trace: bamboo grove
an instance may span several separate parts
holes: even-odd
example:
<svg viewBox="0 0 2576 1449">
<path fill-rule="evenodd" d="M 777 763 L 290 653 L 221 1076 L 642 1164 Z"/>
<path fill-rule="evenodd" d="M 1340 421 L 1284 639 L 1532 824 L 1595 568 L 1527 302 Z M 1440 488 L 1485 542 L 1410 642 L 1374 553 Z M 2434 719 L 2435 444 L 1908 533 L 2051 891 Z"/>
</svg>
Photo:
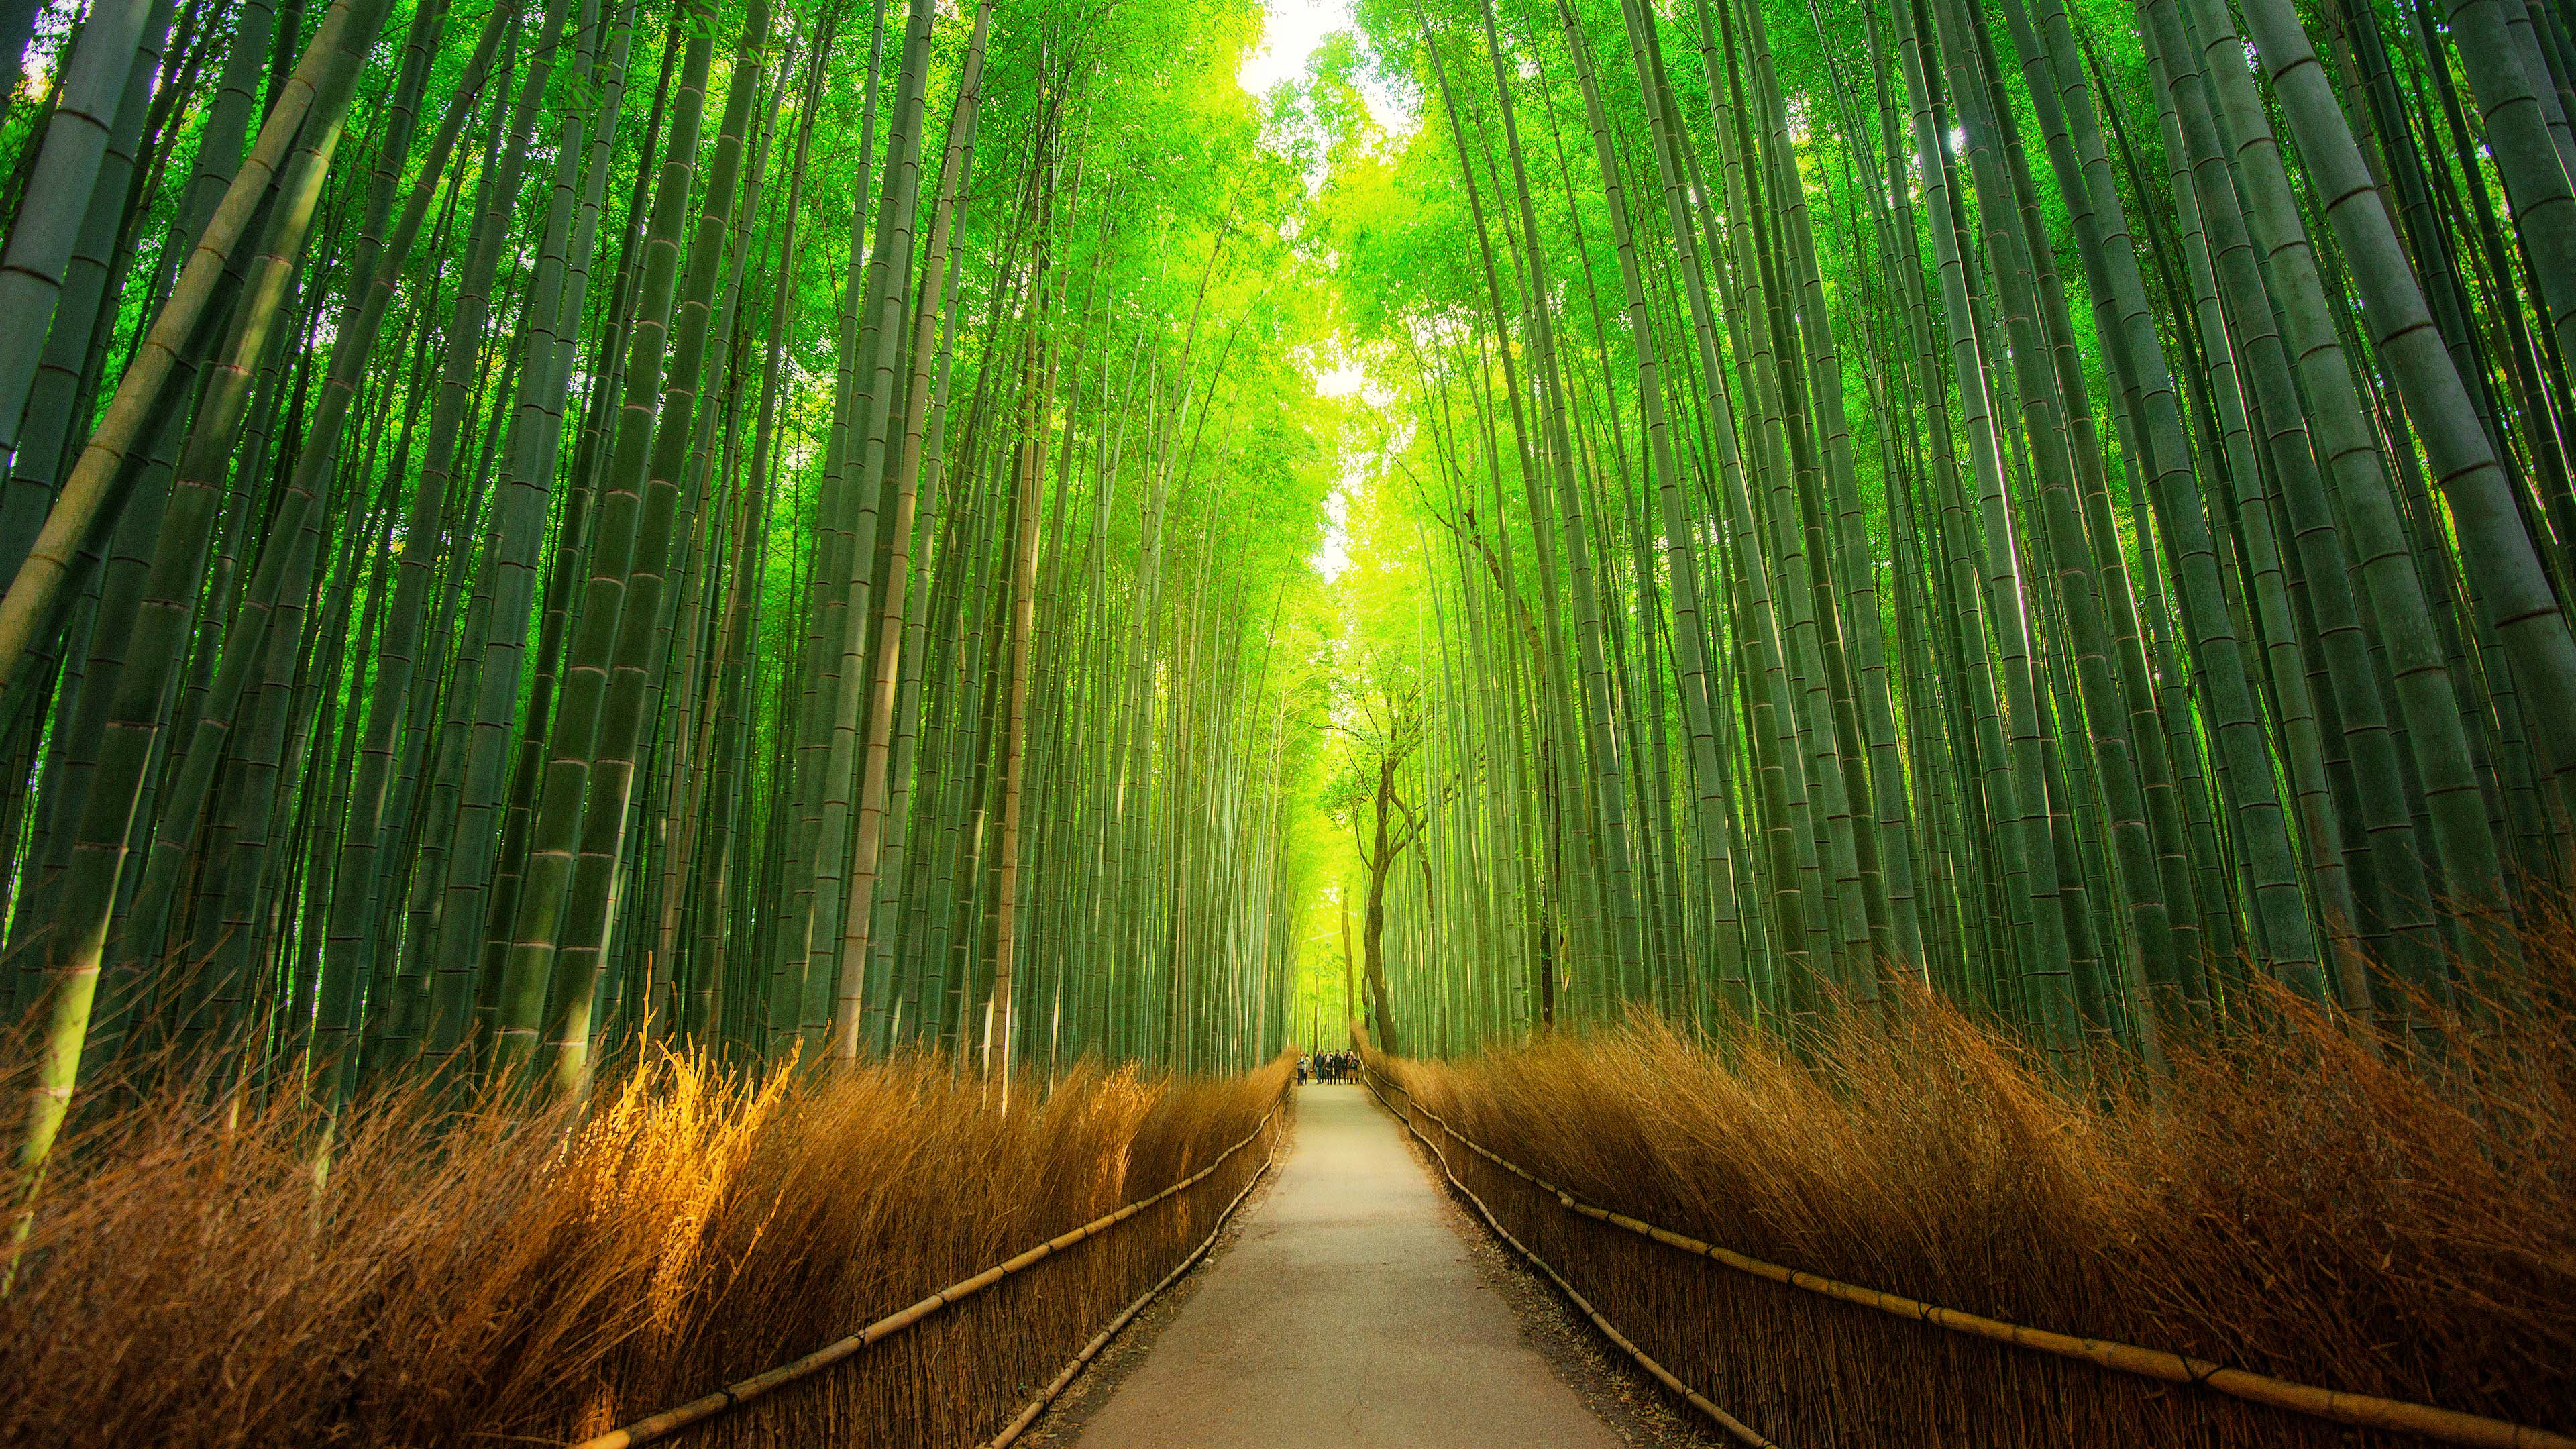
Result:
<svg viewBox="0 0 2576 1449">
<path fill-rule="evenodd" d="M 1194 1072 L 1238 1069 L 1356 1009 L 1388 1050 L 1442 1052 L 1643 1007 L 1707 1030 L 1783 1030 L 1932 988 L 2067 1063 L 2303 999 L 2377 1051 L 2433 1055 L 2447 1015 L 2529 979 L 2524 941 L 2564 883 L 2575 753 L 2576 397 L 2576 38 L 2551 0 L 1994 0 L 1369 0 L 1300 81 L 1255 99 L 1235 79 L 1263 21 L 1251 6 L 905 0 L 105 0 L 17 4 L 0 21 L 20 76 L 0 117 L 0 450 L 0 827 L 8 892 L 0 987 L 39 1064 L 15 1147 L 36 1174 L 85 1086 L 183 1079 L 343 1106 L 374 1083 L 433 1080 L 579 1098 L 607 1056 L 691 1042 L 746 1065 L 934 1050 L 998 1078 L 1090 1054 Z M 1321 564 L 1337 491 L 1354 572 Z"/>
<path fill-rule="evenodd" d="M 1346 702 L 1349 793 L 1380 1046 L 1434 1054 L 1642 1006 L 1705 1027 L 1890 1010 L 1906 988 L 1937 990 L 2067 1065 L 2111 1047 L 2153 1065 L 2165 1042 L 2283 998 L 2307 1001 L 2376 1051 L 2437 1054 L 2435 1023 L 2527 982 L 2526 927 L 2553 912 L 2568 863 L 2576 665 L 2565 609 L 2576 567 L 2568 356 L 2576 325 L 2576 16 L 2551 0 L 2137 0 L 2134 7 L 2052 0 L 1389 1 L 1362 7 L 1365 35 L 1316 67 L 1317 114 L 1352 114 L 1369 86 L 1417 98 L 1420 123 L 1401 139 L 1354 120 L 1327 135 L 1337 166 L 1321 196 L 1385 451 L 1359 556 L 1368 629 L 1388 662 Z"/>
<path fill-rule="evenodd" d="M 421 1079 L 580 1095 L 605 1054 L 690 1042 L 746 1065 L 939 1049 L 993 1077 L 1095 1054 L 1202 1072 L 1249 1067 L 1286 1040 L 1285 904 L 1304 888 L 1289 826 L 1308 755 L 1269 628 L 1318 533 L 1327 450 L 1304 421 L 1310 265 L 1282 235 L 1304 193 L 1232 77 L 1254 17 L 1185 7 L 799 0 L 98 0 L 83 14 L 17 4 L 6 48 L 27 58 L 11 110 L 0 408 L 11 420 L 0 568 L 0 839 L 8 844 L 5 992 L 41 1059 L 17 1160 L 36 1173 L 83 1084 L 176 1078 L 342 1106 L 373 1082 Z"/>
</svg>

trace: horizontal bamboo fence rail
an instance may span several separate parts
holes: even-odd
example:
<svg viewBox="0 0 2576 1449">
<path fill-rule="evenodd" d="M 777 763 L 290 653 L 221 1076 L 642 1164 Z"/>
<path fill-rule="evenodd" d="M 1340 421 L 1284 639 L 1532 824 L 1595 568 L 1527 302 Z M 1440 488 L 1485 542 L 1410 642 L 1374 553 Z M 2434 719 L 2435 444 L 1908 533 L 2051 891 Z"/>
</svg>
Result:
<svg viewBox="0 0 2576 1449">
<path fill-rule="evenodd" d="M 1275 1161 L 1275 1157 L 1262 1163 L 1238 1193 L 1216 1217 L 1207 1236 L 1165 1276 L 1128 1305 L 1085 1344 L 1048 1385 L 1021 1410 L 1020 1414 L 989 1442 L 985 1449 L 1003 1449 L 1015 1442 L 1134 1317 L 1203 1258 L 1213 1247 L 1236 1209 L 1248 1198 Z"/>
<path fill-rule="evenodd" d="M 1781 1449 L 1777 1445 L 1686 1383 L 1619 1330 L 1559 1271 L 1507 1229 L 1490 1207 L 1451 1170 L 1446 1154 L 1413 1122 L 1409 1114 L 1388 1103 L 1373 1079 L 1377 1074 L 1363 1066 L 1362 1080 L 1379 1103 L 1397 1116 L 1441 1166 L 1444 1178 L 1473 1204 L 1494 1232 L 1554 1282 L 1594 1325 L 1653 1376 L 1749 1449 Z M 1389 1083 L 1402 1093 L 1401 1085 Z"/>
<path fill-rule="evenodd" d="M 1017 1274 L 1133 1218 L 1197 1185 L 1270 1131 L 1281 1110 L 1275 1103 L 1251 1132 L 1186 1178 L 938 1291 L 821 1348 L 687 1402 L 572 1445 L 569 1449 L 629 1449 L 663 1440 L 840 1363 Z M 1270 1165 L 1266 1160 L 1218 1218 L 1207 1238 L 1170 1274 L 1095 1337 L 1047 1390 L 995 1444 L 1008 1444 L 1132 1315 L 1205 1253 L 1225 1221 Z"/>
<path fill-rule="evenodd" d="M 2355 1428 L 2395 1432 L 2478 1449 L 2576 1449 L 2576 1437 L 2464 1412 L 2297 1383 L 2171 1352 L 2047 1331 L 1956 1310 L 1770 1263 L 1581 1200 L 1465 1136 L 1395 1082 L 1363 1063 L 1363 1074 L 1374 1096 L 1442 1161 L 1444 1172 L 1513 1246 L 1539 1262 L 1447 1168 L 1447 1158 L 1414 1121 L 1417 1116 L 1431 1121 L 1444 1136 L 1556 1201 L 1567 1212 L 1608 1225 L 1752 1276 L 1833 1300 L 1985 1340 L 2085 1363 L 2118 1373 L 2180 1385 L 2198 1385 L 2241 1400 Z M 1552 1267 L 1539 1263 L 1618 1344 L 1705 1412 L 1719 1412 L 1613 1330 Z M 1377 1088 L 1380 1080 L 1406 1101 L 1399 1109 Z"/>
</svg>

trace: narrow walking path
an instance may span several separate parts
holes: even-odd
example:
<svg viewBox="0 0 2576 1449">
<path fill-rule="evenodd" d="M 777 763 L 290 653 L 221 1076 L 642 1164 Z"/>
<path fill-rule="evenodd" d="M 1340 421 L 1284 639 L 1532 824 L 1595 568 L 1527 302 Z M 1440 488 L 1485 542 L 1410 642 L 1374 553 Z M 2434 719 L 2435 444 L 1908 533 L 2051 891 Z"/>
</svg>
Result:
<svg viewBox="0 0 2576 1449">
<path fill-rule="evenodd" d="M 1077 1441 L 1081 1449 L 1242 1449 L 1310 1444 L 1476 1449 L 1504 1444 L 1612 1449 L 1621 1442 L 1525 1342 L 1512 1309 L 1477 1277 L 1465 1243 L 1443 1217 L 1436 1188 L 1401 1140 L 1401 1130 L 1355 1085 L 1301 1091 L 1293 1152 L 1268 1198 L 1158 1339 L 1142 1366 L 1120 1384 Z"/>
</svg>

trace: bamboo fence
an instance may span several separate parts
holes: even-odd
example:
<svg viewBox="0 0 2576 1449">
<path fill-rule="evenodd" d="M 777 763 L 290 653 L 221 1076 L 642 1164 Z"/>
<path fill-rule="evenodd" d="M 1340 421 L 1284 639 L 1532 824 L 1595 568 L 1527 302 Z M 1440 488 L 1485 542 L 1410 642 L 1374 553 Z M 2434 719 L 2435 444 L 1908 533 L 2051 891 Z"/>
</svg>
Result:
<svg viewBox="0 0 2576 1449">
<path fill-rule="evenodd" d="M 1071 1325 L 1090 1320 L 1102 1306 L 1119 1300 L 1178 1245 L 1194 1242 L 1183 1257 L 1104 1326 L 990 1442 L 997 1447 L 1014 1441 L 1137 1312 L 1205 1255 L 1228 1220 L 1273 1163 L 1281 1105 L 1275 1103 L 1257 1126 L 1196 1173 L 935 1292 L 820 1348 L 694 1399 L 578 1442 L 571 1449 L 638 1449 L 700 1425 L 723 1423 L 725 1445 L 853 1441 L 850 1426 L 884 1409 L 925 1404 L 937 1395 L 920 1388 L 930 1375 L 1000 1384 L 1025 1384 L 1030 1366 L 1045 1362 Z M 876 1371 L 836 1375 L 825 1372 L 944 1314 L 957 1324 L 942 1345 L 895 1360 L 870 1358 Z M 1028 1289 L 1038 1302 L 1020 1303 L 982 1296 L 1000 1285 L 1022 1283 L 1027 1271 L 1047 1263 L 1072 1264 L 1072 1280 Z M 1214 1199 L 1232 1180 L 1209 1181 L 1257 1141 L 1269 1144 L 1219 1209 L 1202 1217 L 1199 1197 Z M 1174 1210 L 1154 1215 L 1154 1232 L 1111 1239 L 1108 1233 L 1167 1203 Z M 735 1411 L 757 1402 L 764 1411 L 735 1418 Z M 978 1311 L 969 1323 L 958 1309 L 972 1301 Z M 997 1372 L 958 1374 L 960 1367 Z"/>
<path fill-rule="evenodd" d="M 1747 1446 L 1773 1443 L 1718 1405 L 1714 1393 L 1800 1445 L 1872 1444 L 1898 1429 L 1927 1444 L 2151 1443 L 2177 1446 L 2393 1445 L 2428 1441 L 2490 1449 L 2576 1449 L 2576 1438 L 2548 1430 L 2430 1406 L 2300 1384 L 2171 1352 L 2047 1331 L 1952 1309 L 1767 1262 L 1583 1201 L 1477 1143 L 1365 1063 L 1362 1077 L 1379 1102 L 1399 1118 L 1500 1236 L 1553 1279 L 1602 1331 L 1666 1385 Z M 1732 1275 L 1676 1275 L 1649 1242 L 1733 1269 Z M 1637 1311 L 1625 1316 L 1649 1329 L 1623 1333 L 1595 1305 L 1596 1298 Z M 1422 1128 L 1426 1120 L 1448 1144 L 1466 1148 L 1466 1169 Z M 1556 1264 L 1594 1284 L 1588 1296 Z"/>
</svg>

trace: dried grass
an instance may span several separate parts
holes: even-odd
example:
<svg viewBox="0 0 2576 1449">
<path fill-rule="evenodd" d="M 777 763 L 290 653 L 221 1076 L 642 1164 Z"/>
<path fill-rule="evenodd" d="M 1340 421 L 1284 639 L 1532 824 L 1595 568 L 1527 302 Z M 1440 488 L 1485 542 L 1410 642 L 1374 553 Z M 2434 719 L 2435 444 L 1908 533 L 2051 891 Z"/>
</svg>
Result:
<svg viewBox="0 0 2576 1449">
<path fill-rule="evenodd" d="M 2576 1429 L 2576 1061 L 2563 994 L 2526 988 L 2450 1027 L 2446 1064 L 2432 1077 L 2371 1056 L 2319 1019 L 2277 1001 L 2255 1028 L 2174 1046 L 2171 1077 L 2107 1076 L 2078 1092 L 1995 1033 L 1927 995 L 1905 1000 L 1884 1032 L 1847 1021 L 1802 1055 L 1766 1045 L 1715 1052 L 1650 1021 L 1450 1066 L 1396 1060 L 1381 1067 L 1461 1133 L 1580 1198 L 1760 1259 L 2033 1327 L 2171 1350 L 2304 1383 L 2450 1408 L 2562 1431 Z M 1738 1273 L 1578 1214 L 1467 1151 L 1450 1151 L 1451 1166 L 1506 1224 L 1648 1352 L 1766 1436 L 1794 1445 L 2339 1445 L 2412 1443 L 1995 1344 Z M 2534 958 L 2564 986 L 2576 934 L 2552 928 Z"/>
<path fill-rule="evenodd" d="M 1280 1094 L 1284 1063 L 1236 1080 L 1174 1082 L 1085 1069 L 1043 1095 L 1022 1089 L 1007 1112 L 939 1059 L 901 1061 L 840 1073 L 733 1075 L 696 1060 L 666 1059 L 604 1087 L 586 1117 L 508 1110 L 490 1101 L 459 1113 L 415 1090 L 368 1104 L 346 1121 L 322 1199 L 312 1189 L 313 1112 L 289 1099 L 254 1108 L 229 1127 L 200 1091 L 162 1089 L 85 1122 L 47 1184 L 16 1288 L 0 1307 L 0 1444 L 185 1446 L 557 1442 L 608 1429 L 794 1357 L 1046 1239 L 1182 1179 L 1251 1131 Z M 992 1432 L 1104 1321 L 1187 1252 L 1264 1158 L 1256 1144 L 1197 1186 L 827 1373 L 690 1434 L 691 1444 L 964 1445 Z"/>
</svg>

